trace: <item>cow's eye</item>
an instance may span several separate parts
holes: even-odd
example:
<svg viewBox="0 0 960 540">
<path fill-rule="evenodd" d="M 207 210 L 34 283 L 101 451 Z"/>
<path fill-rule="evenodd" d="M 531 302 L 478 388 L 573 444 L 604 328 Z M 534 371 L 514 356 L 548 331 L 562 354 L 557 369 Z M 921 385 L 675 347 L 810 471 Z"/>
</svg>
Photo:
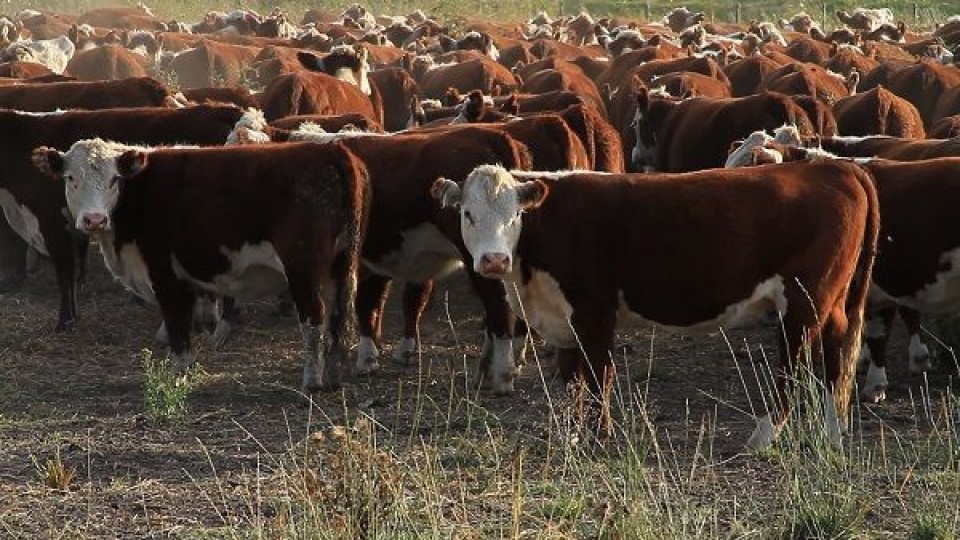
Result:
<svg viewBox="0 0 960 540">
<path fill-rule="evenodd" d="M 473 216 L 469 211 L 465 211 L 463 215 L 466 220 L 468 221 L 471 226 L 475 226 L 475 220 Z"/>
</svg>

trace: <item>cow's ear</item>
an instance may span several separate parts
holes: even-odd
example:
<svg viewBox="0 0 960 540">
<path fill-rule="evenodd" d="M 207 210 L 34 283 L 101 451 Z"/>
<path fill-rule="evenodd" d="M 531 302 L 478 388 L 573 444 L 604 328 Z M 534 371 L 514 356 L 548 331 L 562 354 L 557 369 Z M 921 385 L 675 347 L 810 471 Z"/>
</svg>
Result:
<svg viewBox="0 0 960 540">
<path fill-rule="evenodd" d="M 318 71 L 324 71 L 324 66 L 322 58 L 312 53 L 301 51 L 297 53 L 297 58 L 302 65 L 309 70 Z"/>
<path fill-rule="evenodd" d="M 461 188 L 457 183 L 451 180 L 440 177 L 432 185 L 430 189 L 430 194 L 432 198 L 440 202 L 442 208 L 452 207 L 459 208 L 461 203 Z"/>
<path fill-rule="evenodd" d="M 140 150 L 131 149 L 122 153 L 117 160 L 117 169 L 120 175 L 126 178 L 134 177 L 144 170 L 147 165 L 148 160 L 147 153 Z"/>
<path fill-rule="evenodd" d="M 519 205 L 524 210 L 534 209 L 540 206 L 547 197 L 549 193 L 549 186 L 540 179 L 534 179 L 522 183 L 517 186 L 516 191 Z"/>
<path fill-rule="evenodd" d="M 62 176 L 64 165 L 63 154 L 55 149 L 47 147 L 37 147 L 32 154 L 32 160 L 34 165 L 42 172 L 47 175 L 58 179 Z"/>
</svg>

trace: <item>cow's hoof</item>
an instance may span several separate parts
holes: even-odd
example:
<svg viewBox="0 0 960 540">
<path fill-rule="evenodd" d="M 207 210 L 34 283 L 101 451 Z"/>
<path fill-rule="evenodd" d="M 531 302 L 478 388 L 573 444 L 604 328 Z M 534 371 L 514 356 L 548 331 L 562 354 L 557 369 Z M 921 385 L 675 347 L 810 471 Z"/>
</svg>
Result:
<svg viewBox="0 0 960 540">
<path fill-rule="evenodd" d="M 931 355 L 927 354 L 910 359 L 908 368 L 910 373 L 917 374 L 928 372 L 932 369 L 932 360 Z"/>
<path fill-rule="evenodd" d="M 887 385 L 876 385 L 872 387 L 864 389 L 861 393 L 861 399 L 863 402 L 876 404 L 886 399 L 886 393 Z"/>
<path fill-rule="evenodd" d="M 214 351 L 221 351 L 226 344 L 231 334 L 232 325 L 221 318 L 217 325 L 212 335 L 213 347 Z"/>
<path fill-rule="evenodd" d="M 64 321 L 60 320 L 55 328 L 55 333 L 61 333 L 72 332 L 75 328 L 75 320 Z"/>
<path fill-rule="evenodd" d="M 354 374 L 359 375 L 367 375 L 372 374 L 380 370 L 381 366 L 376 358 L 368 358 L 364 360 L 358 358 L 357 362 L 354 369 Z"/>
</svg>

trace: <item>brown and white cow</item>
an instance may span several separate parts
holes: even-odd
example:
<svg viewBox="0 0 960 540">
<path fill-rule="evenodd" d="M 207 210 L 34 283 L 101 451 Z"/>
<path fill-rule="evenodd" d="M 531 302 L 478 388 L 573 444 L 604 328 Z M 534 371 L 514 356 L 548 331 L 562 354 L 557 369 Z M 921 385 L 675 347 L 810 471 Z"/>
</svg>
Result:
<svg viewBox="0 0 960 540">
<path fill-rule="evenodd" d="M 239 298 L 256 298 L 288 290 L 298 311 L 304 345 L 303 392 L 310 393 L 339 385 L 338 366 L 347 356 L 346 335 L 353 309 L 361 243 L 369 207 L 369 185 L 364 165 L 341 144 L 319 145 L 310 143 L 193 149 L 146 149 L 96 139 L 78 141 L 65 153 L 44 146 L 33 151 L 33 161 L 40 170 L 63 181 L 67 205 L 78 229 L 97 238 L 106 263 L 112 274 L 128 287 L 159 304 L 170 339 L 171 355 L 176 369 L 183 371 L 194 363 L 190 345 L 191 318 L 198 290 Z"/>
<path fill-rule="evenodd" d="M 716 170 L 682 175 L 598 175 L 594 173 L 512 173 L 499 166 L 477 167 L 462 184 L 439 178 L 430 192 L 446 206 L 458 206 L 464 243 L 479 274 L 504 280 L 513 308 L 550 343 L 558 347 L 558 364 L 564 376 L 580 375 L 599 396 L 611 385 L 614 330 L 618 322 L 640 319 L 680 330 L 707 331 L 761 322 L 774 313 L 783 323 L 778 384 L 779 409 L 760 417 L 747 446 L 768 447 L 787 418 L 790 378 L 796 376 L 806 338 L 823 345 L 826 386 L 834 399 L 826 399 L 829 434 L 839 440 L 838 419 L 845 419 L 859 348 L 864 304 L 876 247 L 879 224 L 876 195 L 869 177 L 853 164 L 833 163 L 775 165 L 751 169 Z"/>
<path fill-rule="evenodd" d="M 434 289 L 434 282 L 459 268 L 466 256 L 457 220 L 429 200 L 429 189 L 435 179 L 442 174 L 463 180 L 475 166 L 487 163 L 503 163 L 510 167 L 530 168 L 530 157 L 526 147 L 496 127 L 467 124 L 434 130 L 416 131 L 386 135 L 353 133 L 301 133 L 288 138 L 324 142 L 339 140 L 367 164 L 373 192 L 370 220 L 362 256 L 365 269 L 369 270 L 359 283 L 357 303 L 359 341 L 356 372 L 377 370 L 381 345 L 381 322 L 390 281 L 406 281 L 403 295 L 404 315 L 404 339 L 392 350 L 394 360 L 407 361 L 419 351 L 419 323 Z M 485 340 L 479 368 L 481 381 L 497 393 L 512 393 L 517 370 L 514 356 L 523 349 L 514 342 L 513 316 L 505 300 L 501 282 L 480 277 L 468 267 L 469 280 L 485 309 Z"/>
<path fill-rule="evenodd" d="M 63 215 L 64 201 L 62 191 L 44 179 L 30 163 L 30 152 L 37 146 L 67 147 L 79 139 L 101 136 L 117 140 L 159 145 L 180 143 L 214 145 L 221 145 L 243 113 L 235 107 L 198 106 L 184 109 L 151 108 L 115 109 L 100 111 L 75 111 L 44 114 L 0 111 L 0 157 L 5 165 L 0 174 L 0 205 L 10 226 L 31 246 L 52 259 L 61 296 L 58 330 L 70 329 L 77 316 L 76 292 L 77 268 L 73 228 Z M 16 266 L 21 269 L 25 267 L 26 245 L 3 255 L 17 260 Z M 86 243 L 85 239 L 82 243 L 84 254 Z"/>
<path fill-rule="evenodd" d="M 298 58 L 307 70 L 280 75 L 265 88 L 260 99 L 262 109 L 270 121 L 285 116 L 303 114 L 341 114 L 355 112 L 362 114 L 382 125 L 382 109 L 378 109 L 379 98 L 369 83 L 367 76 L 369 69 L 366 59 L 366 49 L 362 47 L 355 49 L 347 46 L 335 48 L 329 55 L 322 58 L 307 52 L 298 53 Z M 377 98 L 376 104 L 371 100 L 372 96 Z"/>
<path fill-rule="evenodd" d="M 814 129 L 804 109 L 787 96 L 772 91 L 743 98 L 716 99 L 699 97 L 681 101 L 653 96 L 646 88 L 638 89 L 636 114 L 633 123 L 635 133 L 632 163 L 636 170 L 672 172 L 692 171 L 722 166 L 732 143 L 749 135 L 756 130 L 772 130 L 785 124 L 796 125 L 804 135 L 812 135 Z"/>
<path fill-rule="evenodd" d="M 845 157 L 859 157 L 868 158 L 875 157 L 903 161 L 912 161 L 942 157 L 960 157 L 960 140 L 952 139 L 908 139 L 886 136 L 871 136 L 865 137 L 845 136 L 821 138 L 820 142 L 821 148 L 830 153 Z"/>
</svg>

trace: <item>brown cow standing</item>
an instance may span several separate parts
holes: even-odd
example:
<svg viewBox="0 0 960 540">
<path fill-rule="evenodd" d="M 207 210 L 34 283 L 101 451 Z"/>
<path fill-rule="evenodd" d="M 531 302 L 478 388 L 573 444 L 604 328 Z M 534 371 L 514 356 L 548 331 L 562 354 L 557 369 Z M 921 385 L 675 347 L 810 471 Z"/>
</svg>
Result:
<svg viewBox="0 0 960 540">
<path fill-rule="evenodd" d="M 922 119 L 918 110 L 911 103 L 880 86 L 867 91 L 839 100 L 834 106 L 834 112 L 840 133 L 844 135 L 887 135 L 910 139 L 923 139 L 925 135 Z"/>
<path fill-rule="evenodd" d="M 262 109 L 268 120 L 274 120 L 285 116 L 305 114 L 321 114 L 330 115 L 356 112 L 364 115 L 382 125 L 382 111 L 378 111 L 371 100 L 372 89 L 366 76 L 368 70 L 364 47 L 357 50 L 347 47 L 340 47 L 321 59 L 311 53 L 299 53 L 298 58 L 307 70 L 281 75 L 274 79 L 264 90 L 260 99 Z"/>
<path fill-rule="evenodd" d="M 819 366 L 821 344 L 827 389 L 833 396 L 825 400 L 828 434 L 839 443 L 839 420 L 845 421 L 854 376 L 870 275 L 876 249 L 879 221 L 876 194 L 869 176 L 852 163 L 826 162 L 711 171 L 681 175 L 624 175 L 512 173 L 498 166 L 477 167 L 462 185 L 445 179 L 438 180 L 430 192 L 446 206 L 458 206 L 462 233 L 476 272 L 505 280 L 513 308 L 550 343 L 558 347 L 558 364 L 565 377 L 581 376 L 598 396 L 604 396 L 612 383 L 614 331 L 618 321 L 638 319 L 694 332 L 750 324 L 779 316 L 781 321 L 777 409 L 760 418 L 747 446 L 768 447 L 789 415 L 790 388 L 807 342 Z"/>
<path fill-rule="evenodd" d="M 243 112 L 233 107 L 198 106 L 184 109 L 146 108 L 94 111 L 75 111 L 44 115 L 27 114 L 10 111 L 0 111 L 0 157 L 6 165 L 0 175 L 0 202 L 7 220 L 23 239 L 40 252 L 49 255 L 54 265 L 61 298 L 57 330 L 71 329 L 77 316 L 76 295 L 77 268 L 73 228 L 63 215 L 63 192 L 41 177 L 38 171 L 30 165 L 29 155 L 33 148 L 43 145 L 65 148 L 79 139 L 96 136 L 108 137 L 115 140 L 154 144 L 191 143 L 213 145 L 221 145 Z M 9 254 L 17 259 L 16 266 L 22 269 L 25 264 L 26 246 Z M 82 253 L 86 253 L 84 240 Z"/>
<path fill-rule="evenodd" d="M 33 160 L 39 169 L 65 182 L 67 205 L 79 229 L 96 237 L 110 272 L 132 290 L 159 304 L 169 335 L 172 361 L 179 372 L 194 364 L 190 344 L 191 319 L 198 290 L 239 298 L 256 298 L 288 290 L 298 312 L 304 343 L 303 392 L 308 394 L 340 385 L 338 366 L 347 357 L 347 333 L 354 303 L 360 248 L 369 208 L 369 183 L 362 162 L 340 144 L 320 145 L 309 143 L 193 149 L 145 149 L 95 139 L 76 142 L 66 154 L 46 147 L 35 150 Z"/>
</svg>

